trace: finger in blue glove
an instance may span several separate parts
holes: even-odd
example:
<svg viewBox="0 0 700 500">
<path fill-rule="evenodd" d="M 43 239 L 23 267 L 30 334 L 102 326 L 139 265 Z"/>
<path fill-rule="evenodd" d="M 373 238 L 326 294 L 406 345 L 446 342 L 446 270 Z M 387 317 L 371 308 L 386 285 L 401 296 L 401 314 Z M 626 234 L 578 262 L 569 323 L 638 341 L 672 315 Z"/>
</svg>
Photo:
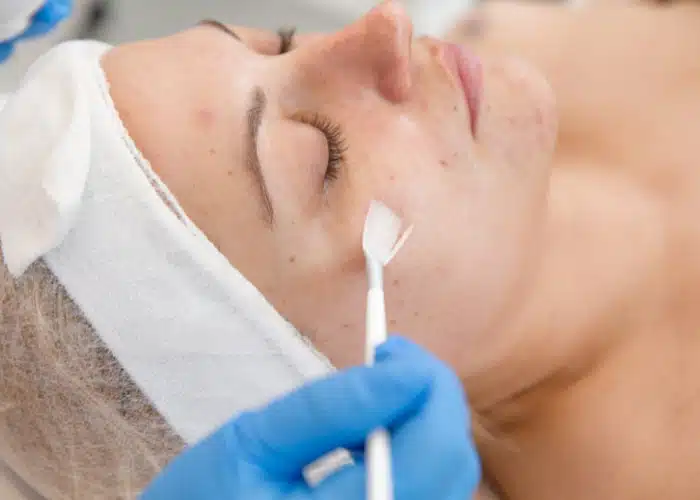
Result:
<svg viewBox="0 0 700 500">
<path fill-rule="evenodd" d="M 304 482 L 302 471 L 309 464 L 335 449 L 359 447 L 373 430 L 379 427 L 389 428 L 394 438 L 395 481 L 398 493 L 397 500 L 465 500 L 478 482 L 479 466 L 467 429 L 468 416 L 461 386 L 451 371 L 435 358 L 410 342 L 393 338 L 380 349 L 375 367 L 351 369 L 309 385 L 259 411 L 244 414 L 180 456 L 153 482 L 143 495 L 142 500 L 209 500 L 255 498 L 261 500 L 334 500 L 339 499 L 360 500 L 365 497 L 365 470 L 362 463 L 347 466 L 312 489 Z M 435 429 L 436 425 L 447 425 L 446 429 Z"/>
<path fill-rule="evenodd" d="M 433 377 L 434 367 L 423 363 L 416 364 L 414 358 L 405 356 L 410 344 L 393 342 L 388 347 L 388 352 L 373 370 L 363 367 L 353 368 L 342 374 L 322 380 L 272 404 L 263 411 L 245 415 L 237 421 L 236 434 L 247 445 L 244 449 L 246 460 L 259 466 L 277 478 L 286 480 L 299 478 L 305 466 L 337 448 L 355 448 L 363 445 L 368 434 L 377 428 L 399 423 L 419 409 L 425 398 Z"/>
<path fill-rule="evenodd" d="M 397 498 L 431 498 L 464 500 L 464 491 L 475 491 L 481 479 L 481 466 L 475 445 L 472 441 L 470 415 L 462 384 L 454 372 L 437 360 L 433 359 L 435 377 L 428 400 L 418 414 L 392 433 L 392 451 L 395 476 L 402 479 L 395 482 Z M 426 356 L 415 348 L 415 363 Z M 425 473 L 426 468 L 433 472 L 429 475 Z"/>
<path fill-rule="evenodd" d="M 432 367 L 433 378 L 428 398 L 418 412 L 405 421 L 390 427 L 392 439 L 392 455 L 395 491 L 397 500 L 421 500 L 427 498 L 445 500 L 463 500 L 471 497 L 478 487 L 481 477 L 481 464 L 470 433 L 470 417 L 461 382 L 450 369 L 436 358 L 412 343 L 399 338 L 394 338 L 378 349 L 376 360 L 380 361 L 399 348 L 403 359 L 415 367 Z M 354 469 L 348 468 L 333 476 L 320 486 L 335 494 L 353 489 L 360 483 L 364 489 L 365 468 L 359 463 Z M 364 490 L 349 498 L 364 498 Z M 331 493 L 327 498 L 334 498 Z"/>
</svg>

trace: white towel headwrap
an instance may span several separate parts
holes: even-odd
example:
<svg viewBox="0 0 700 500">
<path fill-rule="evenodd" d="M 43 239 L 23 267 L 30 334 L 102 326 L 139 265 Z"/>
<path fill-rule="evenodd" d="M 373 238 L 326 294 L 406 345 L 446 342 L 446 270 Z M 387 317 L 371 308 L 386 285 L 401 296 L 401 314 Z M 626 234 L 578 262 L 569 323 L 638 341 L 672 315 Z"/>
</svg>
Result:
<svg viewBox="0 0 700 500">
<path fill-rule="evenodd" d="M 226 259 L 191 222 L 133 145 L 113 106 L 99 61 L 110 46 L 94 42 L 70 42 L 54 49 L 34 64 L 18 91 L 8 99 L 0 114 L 0 241 L 7 267 L 17 277 L 42 257 L 118 360 L 173 428 L 188 444 L 200 439 L 239 412 L 262 404 L 333 369 Z"/>
</svg>

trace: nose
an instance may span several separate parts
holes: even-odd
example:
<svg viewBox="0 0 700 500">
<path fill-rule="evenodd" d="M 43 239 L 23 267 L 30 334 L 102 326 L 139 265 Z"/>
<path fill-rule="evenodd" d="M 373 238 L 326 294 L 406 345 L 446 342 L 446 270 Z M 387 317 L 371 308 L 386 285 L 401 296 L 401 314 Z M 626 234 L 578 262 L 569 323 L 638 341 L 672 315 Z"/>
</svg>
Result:
<svg viewBox="0 0 700 500">
<path fill-rule="evenodd" d="M 413 34 L 413 26 L 409 15 L 400 3 L 394 0 L 386 0 L 355 23 L 332 36 L 319 40 L 312 57 L 315 63 L 324 66 L 316 69 L 322 74 L 337 70 L 345 82 L 352 76 L 365 84 L 374 86 L 386 100 L 397 103 L 407 99 L 411 88 L 411 45 Z"/>
</svg>

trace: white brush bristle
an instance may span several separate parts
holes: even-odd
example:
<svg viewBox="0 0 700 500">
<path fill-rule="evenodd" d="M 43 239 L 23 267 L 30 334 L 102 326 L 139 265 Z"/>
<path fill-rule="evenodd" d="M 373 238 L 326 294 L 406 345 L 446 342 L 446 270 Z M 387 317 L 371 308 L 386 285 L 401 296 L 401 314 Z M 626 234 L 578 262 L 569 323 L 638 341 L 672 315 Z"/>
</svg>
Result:
<svg viewBox="0 0 700 500">
<path fill-rule="evenodd" d="M 401 231 L 403 224 L 401 218 L 383 203 L 376 201 L 372 201 L 366 218 L 363 236 L 363 250 L 366 256 L 376 260 L 385 266 L 389 263 L 406 240 L 410 233 L 410 229 L 402 235 Z"/>
</svg>

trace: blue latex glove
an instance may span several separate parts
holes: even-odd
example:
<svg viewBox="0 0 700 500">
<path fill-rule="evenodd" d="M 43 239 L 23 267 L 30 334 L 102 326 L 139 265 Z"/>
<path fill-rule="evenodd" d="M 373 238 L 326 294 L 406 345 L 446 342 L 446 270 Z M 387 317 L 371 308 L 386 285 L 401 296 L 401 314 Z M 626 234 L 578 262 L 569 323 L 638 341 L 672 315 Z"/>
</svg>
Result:
<svg viewBox="0 0 700 500">
<path fill-rule="evenodd" d="M 26 31 L 20 35 L 10 40 L 0 42 L 0 63 L 5 62 L 13 54 L 16 43 L 23 40 L 39 37 L 44 35 L 51 31 L 62 21 L 69 16 L 73 8 L 73 0 L 48 0 L 41 9 L 36 12 L 33 16 L 30 25 Z"/>
<path fill-rule="evenodd" d="M 393 339 L 378 349 L 377 366 L 352 369 L 306 386 L 262 410 L 244 414 L 174 460 L 142 495 L 143 500 L 365 500 L 365 469 L 361 462 L 345 467 L 313 488 L 308 486 L 301 475 L 304 467 L 339 447 L 361 451 L 367 434 L 379 427 L 387 427 L 392 435 L 394 477 L 397 500 L 465 500 L 473 495 L 480 479 L 480 463 L 469 433 L 469 415 L 461 384 L 455 375 L 438 360 L 412 343 L 401 339 Z"/>
</svg>

